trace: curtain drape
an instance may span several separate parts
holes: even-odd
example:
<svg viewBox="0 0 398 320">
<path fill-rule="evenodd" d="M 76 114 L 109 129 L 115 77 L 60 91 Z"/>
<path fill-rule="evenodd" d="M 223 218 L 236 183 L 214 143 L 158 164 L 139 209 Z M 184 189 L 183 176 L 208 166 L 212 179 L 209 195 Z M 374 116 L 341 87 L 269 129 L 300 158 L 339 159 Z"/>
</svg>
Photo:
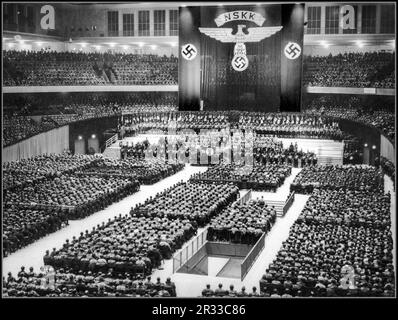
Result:
<svg viewBox="0 0 398 320">
<path fill-rule="evenodd" d="M 44 133 L 39 134 L 30 138 L 13 145 L 3 148 L 2 153 L 2 163 L 7 162 L 30 158 L 41 154 L 60 153 L 69 148 L 69 125 L 67 125 L 62 127 L 54 129 Z"/>
<path fill-rule="evenodd" d="M 234 56 L 234 43 L 222 43 L 216 40 L 206 36 L 201 36 L 201 44 L 202 86 L 201 91 L 205 106 L 207 110 L 228 110 L 235 109 L 251 111 L 278 111 L 280 103 L 280 63 L 281 59 L 280 54 L 280 47 L 281 37 L 278 33 L 268 38 L 256 43 L 246 43 L 246 51 L 249 62 L 249 67 L 242 72 L 236 71 L 232 68 L 231 62 Z"/>
<path fill-rule="evenodd" d="M 395 148 L 393 144 L 383 135 L 381 135 L 380 150 L 380 155 L 386 158 L 395 164 Z"/>
</svg>

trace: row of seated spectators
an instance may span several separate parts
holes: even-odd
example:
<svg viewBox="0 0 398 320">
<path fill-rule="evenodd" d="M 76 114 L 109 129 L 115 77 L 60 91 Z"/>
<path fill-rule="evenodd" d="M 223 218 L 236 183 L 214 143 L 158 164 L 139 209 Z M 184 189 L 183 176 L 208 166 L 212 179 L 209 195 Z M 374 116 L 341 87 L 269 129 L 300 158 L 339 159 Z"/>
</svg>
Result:
<svg viewBox="0 0 398 320">
<path fill-rule="evenodd" d="M 176 85 L 178 80 L 178 58 L 173 56 L 142 55 L 134 54 L 85 53 L 45 51 L 10 51 L 3 51 L 5 75 L 2 85 L 9 86 L 59 86 L 82 85 L 104 85 L 108 84 L 125 85 Z"/>
<path fill-rule="evenodd" d="M 258 165 L 250 166 L 251 165 L 243 166 L 239 166 L 231 164 L 225 164 L 221 163 L 221 164 L 213 166 L 203 173 L 199 173 L 195 174 L 191 177 L 191 181 L 196 182 L 205 182 L 209 183 L 216 182 L 226 182 L 235 184 L 244 189 L 274 191 L 283 184 L 285 180 L 291 173 L 291 166 L 279 164 L 269 164 L 265 166 Z"/>
<path fill-rule="evenodd" d="M 9 162 L 5 162 L 2 164 L 3 174 L 3 189 L 9 189 L 18 187 L 22 187 L 30 183 L 37 182 L 63 174 L 72 173 L 80 169 L 85 169 L 93 165 L 99 161 L 100 157 L 92 155 L 72 155 L 68 150 L 60 154 L 45 154 L 21 160 Z"/>
<path fill-rule="evenodd" d="M 121 161 L 100 156 L 72 155 L 66 153 L 59 155 L 45 155 L 21 161 L 2 164 L 5 173 L 4 206 L 5 215 L 3 221 L 5 226 L 3 234 L 4 250 L 4 256 L 58 229 L 65 223 L 65 219 L 79 219 L 102 209 L 110 204 L 138 191 L 141 183 L 152 184 L 182 169 L 184 165 L 176 164 L 167 164 L 155 161 L 147 162 L 143 160 L 130 159 Z"/>
<path fill-rule="evenodd" d="M 123 273 L 127 272 L 132 275 L 147 275 L 151 273 L 153 268 L 159 267 L 163 259 L 170 259 L 174 251 L 182 247 L 180 246 L 195 234 L 198 227 L 187 219 L 169 219 L 165 217 L 147 217 L 127 214 L 118 216 L 94 227 L 91 231 L 82 232 L 79 236 L 66 241 L 61 249 L 46 252 L 44 259 L 44 264 L 53 266 L 57 271 L 61 268 L 71 268 L 73 272 L 90 271 L 96 274 L 100 272 L 107 273 L 112 270 L 118 273 Z"/>
<path fill-rule="evenodd" d="M 142 204 L 138 205 L 131 209 L 131 213 L 139 216 L 152 217 L 166 217 L 172 219 L 188 219 L 196 223 L 201 227 L 208 223 L 212 217 L 218 214 L 228 204 L 237 199 L 239 192 L 238 187 L 230 183 L 204 183 L 200 182 L 196 183 L 187 182 L 189 183 L 180 182 L 160 193 L 153 198 L 151 197 Z"/>
<path fill-rule="evenodd" d="M 45 236 L 58 230 L 63 226 L 68 224 L 68 211 L 59 207 L 43 207 L 31 205 L 24 206 L 16 205 L 11 205 L 9 206 L 3 206 L 3 256 L 6 256 L 11 253 Z"/>
<path fill-rule="evenodd" d="M 378 228 L 383 229 L 387 228 L 391 225 L 390 214 L 390 194 L 384 194 L 382 190 L 375 190 L 375 189 L 363 191 L 357 190 L 348 190 L 340 189 L 336 190 L 314 189 L 303 210 L 298 220 L 307 224 L 328 224 L 354 226 L 357 227 L 362 226 L 370 228 Z"/>
<path fill-rule="evenodd" d="M 247 292 L 245 286 L 242 287 L 240 291 L 235 290 L 234 285 L 229 285 L 229 290 L 223 288 L 223 284 L 221 282 L 215 290 L 211 289 L 211 285 L 207 284 L 205 289 L 202 290 L 202 296 L 200 297 L 238 297 L 242 298 L 247 297 L 263 297 L 265 296 L 261 293 L 257 292 L 257 287 L 253 287 L 251 292 Z"/>
<path fill-rule="evenodd" d="M 260 282 L 260 290 L 269 296 L 273 294 L 277 295 L 330 297 L 343 296 L 360 296 L 364 297 L 373 296 L 394 296 L 394 267 L 392 261 L 393 244 L 390 229 L 383 229 L 325 224 L 309 224 L 296 222 L 291 228 L 288 239 L 284 242 L 275 260 L 270 264 Z M 343 267 L 349 271 L 344 271 Z"/>
<path fill-rule="evenodd" d="M 307 167 L 303 168 L 295 178 L 291 186 L 291 190 L 297 192 L 310 194 L 316 188 L 335 190 L 341 190 L 339 189 L 364 191 L 379 190 L 383 185 L 383 176 L 380 170 L 374 167 L 365 165 L 324 165 L 326 166 Z"/>
<path fill-rule="evenodd" d="M 391 197 L 389 193 L 385 194 L 379 172 L 372 167 L 364 166 L 353 167 L 327 166 L 311 172 L 310 183 L 326 181 L 313 190 L 305 206 L 298 219 L 291 228 L 288 239 L 283 244 L 274 261 L 270 264 L 260 282 L 260 289 L 266 296 L 319 296 L 323 297 L 350 296 L 394 296 L 394 267 L 392 261 L 393 242 L 391 234 L 390 205 Z M 302 180 L 309 172 L 305 172 L 298 180 Z"/>
<path fill-rule="evenodd" d="M 169 277 L 164 283 L 158 277 L 155 283 L 149 276 L 146 280 L 141 277 L 134 279 L 129 273 L 119 274 L 114 272 L 100 273 L 93 275 L 91 271 L 81 271 L 77 274 L 73 273 L 70 269 L 60 269 L 55 272 L 54 270 L 49 274 L 42 270 L 37 273 L 32 267 L 27 271 L 22 267 L 15 278 L 10 272 L 5 280 L 3 276 L 3 296 L 8 297 L 176 297 L 176 287 Z"/>
<path fill-rule="evenodd" d="M 121 160 L 109 158 L 101 158 L 96 162 L 95 166 L 87 168 L 83 170 L 78 170 L 75 175 L 82 176 L 116 177 L 132 179 L 137 181 L 141 184 L 153 184 L 183 169 L 184 165 L 179 163 L 171 164 L 155 160 L 134 159 L 134 158 L 125 159 Z"/>
<path fill-rule="evenodd" d="M 306 56 L 304 59 L 303 73 L 304 77 L 304 84 L 310 86 L 333 87 L 348 87 L 395 88 L 395 53 L 380 51 L 381 52 L 350 53 L 346 53 L 334 55 L 330 54 L 327 56 Z"/>
<path fill-rule="evenodd" d="M 238 201 L 227 207 L 218 215 L 211 220 L 208 228 L 207 239 L 209 241 L 219 241 L 237 243 L 241 243 L 250 245 L 254 245 L 264 233 L 268 233 L 271 229 L 276 220 L 277 215 L 275 209 L 267 206 L 263 200 L 256 201 L 251 200 L 246 203 L 240 203 Z"/>
<path fill-rule="evenodd" d="M 342 97 L 334 95 L 325 95 L 314 99 L 305 106 L 304 112 L 307 114 L 322 116 L 327 116 L 360 122 L 371 127 L 375 127 L 382 131 L 387 137 L 395 142 L 395 103 L 393 99 L 378 96 L 372 97 L 351 96 L 342 98 Z"/>
</svg>

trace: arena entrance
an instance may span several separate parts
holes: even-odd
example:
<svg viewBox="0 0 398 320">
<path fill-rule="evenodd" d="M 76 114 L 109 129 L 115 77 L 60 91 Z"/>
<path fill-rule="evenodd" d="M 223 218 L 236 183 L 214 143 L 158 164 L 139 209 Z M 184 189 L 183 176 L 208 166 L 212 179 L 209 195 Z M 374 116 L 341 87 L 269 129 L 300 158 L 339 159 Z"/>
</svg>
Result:
<svg viewBox="0 0 398 320">
<path fill-rule="evenodd" d="M 207 276 L 240 279 L 242 282 L 245 277 L 261 252 L 264 248 L 265 240 L 265 232 L 254 245 L 235 243 L 206 241 L 207 232 L 206 228 L 173 256 L 173 273 L 184 273 Z"/>
</svg>

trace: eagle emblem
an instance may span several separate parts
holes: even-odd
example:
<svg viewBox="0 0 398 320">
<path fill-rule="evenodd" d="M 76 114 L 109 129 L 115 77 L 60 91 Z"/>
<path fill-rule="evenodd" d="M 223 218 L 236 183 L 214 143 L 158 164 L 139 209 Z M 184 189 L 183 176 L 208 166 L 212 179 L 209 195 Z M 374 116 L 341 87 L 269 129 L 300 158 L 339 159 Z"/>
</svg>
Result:
<svg viewBox="0 0 398 320">
<path fill-rule="evenodd" d="M 233 28 L 207 28 L 199 27 L 199 31 L 204 34 L 223 43 L 235 43 L 234 52 L 234 56 L 232 60 L 232 67 L 237 71 L 241 71 L 245 70 L 248 66 L 248 60 L 246 54 L 246 49 L 245 42 L 258 42 L 269 37 L 273 35 L 282 29 L 282 26 L 264 27 L 256 27 L 246 28 L 246 25 L 239 23 L 237 32 L 233 35 Z M 242 30 L 247 29 L 247 34 Z"/>
</svg>

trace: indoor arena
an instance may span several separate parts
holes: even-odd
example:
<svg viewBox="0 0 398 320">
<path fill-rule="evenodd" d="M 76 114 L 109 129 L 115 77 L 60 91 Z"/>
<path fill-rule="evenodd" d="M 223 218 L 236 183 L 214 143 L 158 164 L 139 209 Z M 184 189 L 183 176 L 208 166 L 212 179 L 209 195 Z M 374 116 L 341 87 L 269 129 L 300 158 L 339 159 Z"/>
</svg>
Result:
<svg viewBox="0 0 398 320">
<path fill-rule="evenodd" d="M 153 298 L 166 297 L 189 298 L 227 297 L 250 298 L 388 298 L 396 296 L 395 89 L 395 3 L 381 2 L 270 2 L 130 2 L 110 3 L 2 2 L 2 200 L 2 296 L 8 298 L 80 297 L 89 298 Z"/>
</svg>

